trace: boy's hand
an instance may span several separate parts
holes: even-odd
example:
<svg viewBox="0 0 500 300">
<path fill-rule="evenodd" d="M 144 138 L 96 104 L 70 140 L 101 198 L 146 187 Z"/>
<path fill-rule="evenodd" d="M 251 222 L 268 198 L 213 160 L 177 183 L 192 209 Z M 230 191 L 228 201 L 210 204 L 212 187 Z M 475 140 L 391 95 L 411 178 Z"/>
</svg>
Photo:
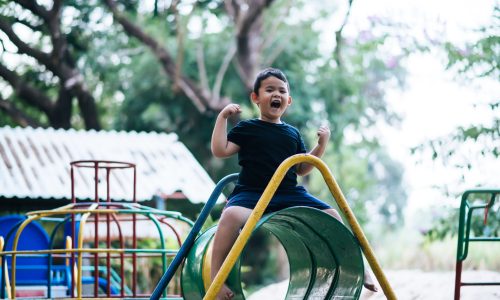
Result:
<svg viewBox="0 0 500 300">
<path fill-rule="evenodd" d="M 318 136 L 318 144 L 325 147 L 328 142 L 331 134 L 330 129 L 328 125 L 322 125 L 318 130 L 317 134 Z"/>
<path fill-rule="evenodd" d="M 241 109 L 239 105 L 237 104 L 228 104 L 220 113 L 221 116 L 225 119 L 226 119 L 235 114 L 237 114 L 241 113 Z"/>
</svg>

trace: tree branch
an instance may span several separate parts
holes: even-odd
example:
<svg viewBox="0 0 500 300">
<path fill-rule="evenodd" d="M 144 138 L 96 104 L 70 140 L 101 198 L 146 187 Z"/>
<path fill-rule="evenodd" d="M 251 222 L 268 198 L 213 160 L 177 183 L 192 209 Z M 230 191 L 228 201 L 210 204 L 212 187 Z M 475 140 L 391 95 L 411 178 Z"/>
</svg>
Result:
<svg viewBox="0 0 500 300">
<path fill-rule="evenodd" d="M 225 0 L 224 3 L 225 9 L 227 13 L 232 19 L 234 23 L 236 23 L 239 17 L 240 12 L 240 8 L 241 2 L 237 0 Z"/>
<path fill-rule="evenodd" d="M 13 88 L 15 93 L 28 104 L 44 112 L 45 114 L 50 115 L 53 108 L 53 104 L 50 98 L 49 98 L 41 91 L 35 88 L 24 81 L 16 72 L 12 71 L 0 63 L 0 77 L 4 78 Z"/>
<path fill-rule="evenodd" d="M 33 31 L 42 31 L 44 30 L 43 25 L 43 20 L 39 20 L 36 24 L 34 24 L 28 20 L 17 18 L 19 17 L 10 16 L 6 16 L 5 20 L 10 24 L 18 23 L 23 25 L 29 28 Z"/>
<path fill-rule="evenodd" d="M 48 20 L 46 20 L 47 25 L 49 29 L 51 39 L 53 47 L 52 51 L 52 55 L 53 59 L 59 61 L 63 61 L 66 56 L 67 44 L 65 36 L 61 33 L 60 24 L 60 14 L 61 4 L 60 0 L 55 0 L 52 9 L 48 15 Z"/>
<path fill-rule="evenodd" d="M 181 73 L 183 61 L 184 47 L 184 38 L 183 34 L 184 34 L 181 23 L 179 13 L 177 7 L 179 0 L 174 0 L 171 4 L 171 8 L 173 12 L 174 16 L 174 21 L 176 25 L 176 31 L 177 53 L 175 67 L 175 71 L 173 89 L 174 93 L 177 93 L 179 89 L 179 84 Z"/>
<path fill-rule="evenodd" d="M 58 98 L 54 105 L 53 112 L 51 118 L 51 125 L 56 128 L 60 128 L 69 129 L 71 126 L 72 102 L 73 96 L 70 91 L 65 88 L 62 83 L 59 90 Z"/>
<path fill-rule="evenodd" d="M 243 82 L 248 90 L 251 90 L 255 74 L 260 66 L 260 59 L 262 44 L 262 15 L 265 8 L 272 4 L 273 0 L 262 0 L 248 1 L 246 4 L 236 0 L 232 0 L 232 7 L 239 7 L 234 10 L 239 12 L 235 15 L 236 39 L 237 50 L 236 55 L 237 61 L 236 68 Z M 247 6 L 246 10 L 241 9 L 243 5 Z"/>
<path fill-rule="evenodd" d="M 269 66 L 273 64 L 274 62 L 278 57 L 285 49 L 288 45 L 285 43 L 280 43 L 277 47 L 273 48 L 273 50 L 270 54 L 265 61 L 264 65 Z"/>
<path fill-rule="evenodd" d="M 22 111 L 16 107 L 12 101 L 8 101 L 4 99 L 3 100 L 0 95 L 0 110 L 4 112 L 6 114 L 17 124 L 23 127 L 25 127 L 29 126 L 34 128 L 39 127 L 42 125 L 35 120 L 27 115 Z"/>
<path fill-rule="evenodd" d="M 16 0 L 14 1 L 23 7 L 23 8 L 27 9 L 33 13 L 33 14 L 38 16 L 42 18 L 44 21 L 48 22 L 50 18 L 50 13 L 43 6 L 39 5 L 36 1 L 30 0 Z"/>
<path fill-rule="evenodd" d="M 273 23 L 272 24 L 271 29 L 266 30 L 266 34 L 262 43 L 262 47 L 261 50 L 267 49 L 269 47 L 273 44 L 276 39 L 275 38 L 279 28 L 283 25 L 283 23 L 280 19 L 276 18 L 277 19 L 273 19 Z M 292 7 L 292 2 L 290 1 L 291 2 L 286 2 L 283 15 L 284 16 L 288 17 L 291 9 Z"/>
<path fill-rule="evenodd" d="M 262 16 L 264 9 L 270 5 L 271 5 L 274 0 L 253 0 L 246 4 L 248 8 L 247 12 L 238 20 L 238 31 L 239 35 L 246 35 L 250 30 L 255 21 Z"/>
<path fill-rule="evenodd" d="M 230 63 L 236 52 L 236 46 L 233 44 L 231 44 L 225 56 L 216 76 L 212 93 L 212 97 L 211 101 L 214 106 L 220 102 L 220 93 L 224 76 L 228 68 Z"/>
<path fill-rule="evenodd" d="M 206 68 L 204 55 L 203 40 L 200 38 L 197 43 L 196 59 L 197 63 L 198 69 L 199 78 L 201 86 L 204 90 L 209 90 L 208 78 Z"/>
<path fill-rule="evenodd" d="M 18 49 L 18 53 L 26 54 L 34 58 L 57 76 L 65 88 L 71 91 L 73 95 L 77 97 L 82 117 L 85 123 L 86 128 L 91 129 L 100 129 L 97 110 L 95 100 L 84 84 L 83 76 L 73 67 L 68 65 L 69 55 L 65 38 L 61 33 L 59 23 L 59 13 L 50 14 L 42 7 L 32 1 L 24 0 L 18 0 L 26 8 L 35 13 L 41 14 L 48 24 L 53 44 L 52 56 L 39 50 L 35 49 L 22 41 L 13 30 L 12 25 L 5 21 L 5 17 L 0 16 L 0 29 L 6 34 L 10 41 L 16 45 Z M 50 120 L 53 107 L 49 108 L 41 108 L 35 102 L 33 105 L 45 112 Z M 55 3 L 53 8 L 57 10 L 59 5 Z M 30 89 L 23 89 L 23 92 L 28 92 Z M 50 19 L 51 15 L 54 18 Z"/>
<path fill-rule="evenodd" d="M 17 47 L 20 53 L 23 53 L 28 55 L 43 63 L 45 65 L 50 69 L 54 69 L 54 66 L 50 59 L 50 56 L 46 53 L 33 48 L 21 40 L 14 31 L 11 25 L 6 20 L 5 16 L 0 16 L 0 30 L 4 32 L 12 43 Z"/>
<path fill-rule="evenodd" d="M 150 49 L 160 62 L 164 70 L 169 77 L 175 79 L 176 75 L 176 65 L 172 55 L 153 38 L 137 26 L 130 21 L 119 12 L 114 1 L 112 0 L 104 0 L 105 4 L 109 7 L 116 21 L 121 24 L 127 34 L 136 38 L 143 43 Z M 192 81 L 181 74 L 179 78 L 178 84 L 180 88 L 184 93 L 193 103 L 200 113 L 205 113 L 209 110 L 220 110 L 220 108 L 210 106 L 210 91 L 202 89 Z"/>
<path fill-rule="evenodd" d="M 349 0 L 348 3 L 348 8 L 341 26 L 335 33 L 335 37 L 336 43 L 334 51 L 335 55 L 335 60 L 339 68 L 343 68 L 342 54 L 343 38 L 342 36 L 343 30 L 347 23 L 349 18 L 352 6 L 353 0 Z"/>
</svg>

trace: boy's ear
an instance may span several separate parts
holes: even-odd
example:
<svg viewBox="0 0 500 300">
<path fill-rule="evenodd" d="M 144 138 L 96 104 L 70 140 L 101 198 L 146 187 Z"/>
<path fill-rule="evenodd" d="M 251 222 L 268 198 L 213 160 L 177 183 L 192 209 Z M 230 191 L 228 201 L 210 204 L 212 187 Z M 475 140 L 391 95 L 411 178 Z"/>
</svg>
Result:
<svg viewBox="0 0 500 300">
<path fill-rule="evenodd" d="M 290 95 L 288 98 L 288 105 L 291 105 L 292 103 L 292 98 Z"/>
<path fill-rule="evenodd" d="M 254 92 L 251 92 L 250 97 L 252 102 L 258 105 L 259 103 L 258 95 Z"/>
</svg>

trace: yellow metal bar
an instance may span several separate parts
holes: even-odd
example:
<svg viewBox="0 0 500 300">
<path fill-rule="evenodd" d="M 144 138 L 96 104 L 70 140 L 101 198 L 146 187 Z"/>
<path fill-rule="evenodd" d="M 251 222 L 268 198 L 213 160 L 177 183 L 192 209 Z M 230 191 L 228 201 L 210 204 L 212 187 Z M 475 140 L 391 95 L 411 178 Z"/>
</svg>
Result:
<svg viewBox="0 0 500 300">
<path fill-rule="evenodd" d="M 71 203 L 66 205 L 50 210 L 43 210 L 27 212 L 26 214 L 27 216 L 34 215 L 40 215 L 40 214 L 56 212 L 59 213 L 62 211 L 70 210 L 75 204 L 73 203 Z"/>
<path fill-rule="evenodd" d="M 11 287 L 11 297 L 13 297 L 9 299 L 15 299 L 16 291 L 16 258 L 17 248 L 21 232 L 23 231 L 26 226 L 34 220 L 40 218 L 39 216 L 30 216 L 24 221 L 23 221 L 16 232 L 16 234 L 13 241 L 12 252 L 13 252 L 12 256 L 11 265 L 11 276 L 12 280 Z"/>
<path fill-rule="evenodd" d="M 5 287 L 7 292 L 7 298 L 11 299 L 10 281 L 9 283 L 8 269 L 7 264 L 5 264 L 5 268 L 1 270 L 0 271 L 0 272 L 4 272 L 5 283 Z M 3 236 L 0 236 L 0 250 L 2 250 L 5 244 Z M 4 265 L 3 264 L 3 255 L 1 255 L 0 258 L 0 266 Z M 0 253 L 1 253 L 3 254 L 4 253 L 0 251 Z"/>
<path fill-rule="evenodd" d="M 7 264 L 5 264 L 4 272 L 5 280 L 5 286 L 7 293 L 7 298 L 9 299 L 13 299 L 12 296 L 11 292 L 11 288 L 9 279 L 8 268 Z"/>
<path fill-rule="evenodd" d="M 105 213 L 109 214 L 118 212 L 117 211 L 112 209 L 95 209 L 93 210 L 89 208 L 87 209 L 75 209 L 55 210 L 51 210 L 39 211 L 36 213 L 45 216 L 55 215 L 66 214 L 73 214 L 94 213 Z M 34 213 L 27 213 L 26 216 L 35 215 Z"/>
<path fill-rule="evenodd" d="M 91 213 L 99 210 L 95 209 L 98 207 L 98 203 L 94 203 L 89 207 L 88 212 L 82 215 L 81 219 L 80 220 L 80 225 L 78 235 L 78 240 L 77 249 L 79 250 L 83 248 L 83 231 L 86 222 Z M 83 256 L 79 254 L 78 258 L 77 277 L 78 277 L 77 284 L 77 297 L 80 298 L 82 297 L 82 268 Z"/>
<path fill-rule="evenodd" d="M 73 241 L 71 236 L 66 236 L 65 242 L 66 242 L 65 248 L 67 248 L 64 250 L 68 251 L 66 254 L 67 257 L 65 261 L 66 261 L 66 266 L 69 266 L 71 271 L 71 278 L 72 278 L 70 286 L 72 290 L 70 294 L 73 295 L 74 291 L 74 283 L 78 281 L 77 275 L 76 264 L 74 261 L 70 266 L 71 258 L 69 251 L 73 250 Z"/>
<path fill-rule="evenodd" d="M 211 272 L 210 274 L 211 268 L 211 261 L 213 245 L 213 238 L 209 243 L 204 255 L 202 267 L 202 277 L 203 285 L 205 290 L 208 290 L 209 287 L 211 282 Z"/>
<path fill-rule="evenodd" d="M 16 255 L 17 247 L 19 242 L 20 234 L 28 224 L 35 220 L 42 218 L 45 214 L 36 215 L 38 214 L 33 214 L 28 216 L 28 217 L 19 227 L 17 231 L 13 241 L 12 250 L 11 271 L 12 278 L 11 289 L 11 296 L 14 297 L 10 299 L 15 299 L 16 291 L 15 292 L 16 286 Z M 63 211 L 73 206 L 73 204 L 69 204 L 53 210 L 54 212 Z"/>
<path fill-rule="evenodd" d="M 213 300 L 221 288 L 233 266 L 236 262 L 256 225 L 262 216 L 278 187 L 289 169 L 296 164 L 301 163 L 308 163 L 318 168 L 327 184 L 339 207 L 344 214 L 361 246 L 362 250 L 386 296 L 390 300 L 397 299 L 389 283 L 376 259 L 367 239 L 362 230 L 332 174 L 324 162 L 320 159 L 314 156 L 306 154 L 297 154 L 283 161 L 274 174 L 244 226 L 209 288 L 205 295 L 204 300 Z"/>
<path fill-rule="evenodd" d="M 68 250 L 72 249 L 72 240 L 71 236 L 66 236 L 65 243 L 65 249 Z M 72 258 L 68 255 L 69 253 L 70 252 L 66 252 L 67 256 L 65 260 L 65 265 L 68 266 L 70 265 L 70 258 Z"/>
</svg>

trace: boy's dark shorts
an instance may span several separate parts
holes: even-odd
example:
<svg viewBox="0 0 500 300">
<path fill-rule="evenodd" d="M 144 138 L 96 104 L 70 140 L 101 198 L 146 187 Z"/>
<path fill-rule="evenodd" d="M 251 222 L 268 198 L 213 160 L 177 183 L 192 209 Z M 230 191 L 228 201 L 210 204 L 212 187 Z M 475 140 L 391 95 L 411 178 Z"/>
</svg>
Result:
<svg viewBox="0 0 500 300">
<path fill-rule="evenodd" d="M 286 208 L 299 206 L 303 206 L 315 208 L 322 210 L 333 208 L 332 207 L 308 193 L 303 187 L 297 186 L 294 190 L 277 191 L 265 211 L 265 213 L 269 213 L 281 210 Z M 256 205 L 262 194 L 262 192 L 240 190 L 232 193 L 229 197 L 226 207 L 237 206 L 253 209 Z"/>
</svg>

